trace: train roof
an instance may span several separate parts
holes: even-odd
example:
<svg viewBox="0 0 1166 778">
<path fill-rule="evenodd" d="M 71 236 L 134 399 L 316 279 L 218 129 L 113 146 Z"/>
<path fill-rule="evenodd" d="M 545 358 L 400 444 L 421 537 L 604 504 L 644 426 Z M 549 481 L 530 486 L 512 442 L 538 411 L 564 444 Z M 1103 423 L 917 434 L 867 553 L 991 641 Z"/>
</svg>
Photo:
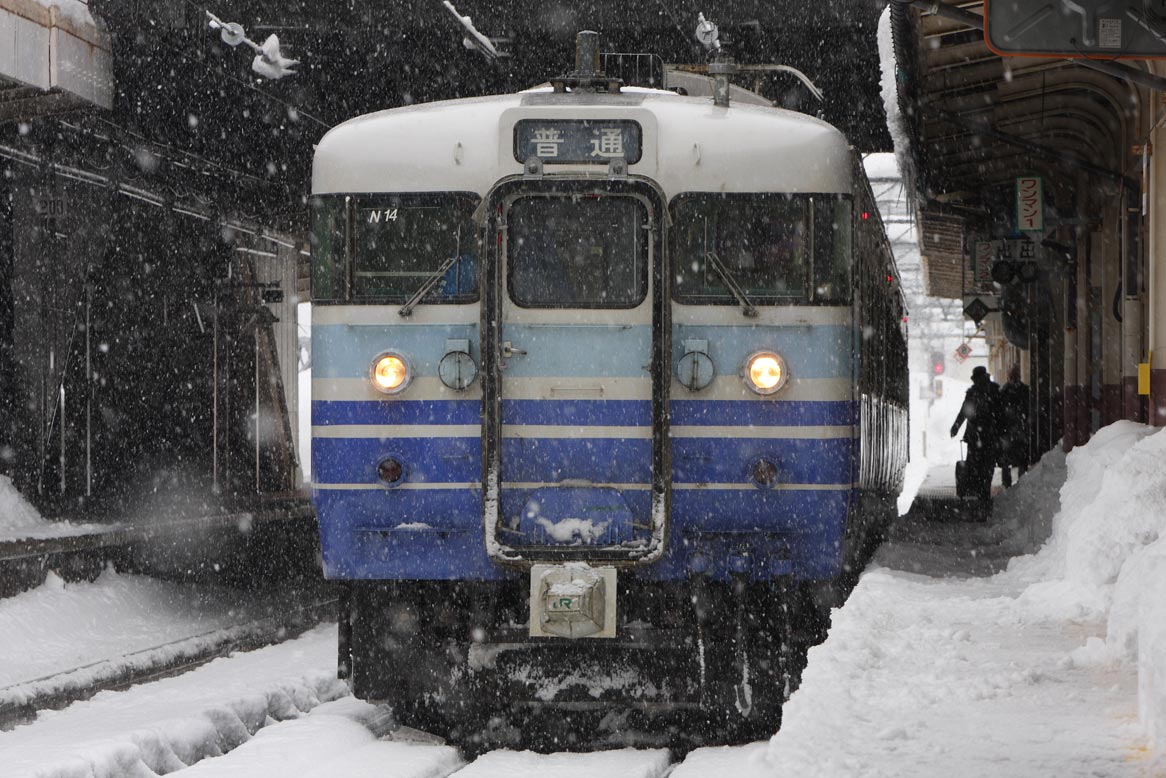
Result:
<svg viewBox="0 0 1166 778">
<path fill-rule="evenodd" d="M 643 153 L 639 161 L 629 165 L 629 173 L 654 179 L 669 197 L 684 191 L 761 192 L 852 192 L 850 148 L 841 132 L 825 122 L 797 112 L 735 101 L 729 108 L 715 107 L 709 98 L 681 96 L 668 91 L 628 88 L 619 93 L 555 93 L 545 88 L 520 93 L 419 104 L 359 116 L 328 131 L 316 148 L 313 173 L 313 193 L 412 192 L 461 191 L 484 195 L 502 178 L 523 173 L 523 166 L 514 156 L 513 130 L 518 119 L 633 119 L 643 127 Z M 547 173 L 597 173 L 597 165 L 547 165 Z"/>
</svg>

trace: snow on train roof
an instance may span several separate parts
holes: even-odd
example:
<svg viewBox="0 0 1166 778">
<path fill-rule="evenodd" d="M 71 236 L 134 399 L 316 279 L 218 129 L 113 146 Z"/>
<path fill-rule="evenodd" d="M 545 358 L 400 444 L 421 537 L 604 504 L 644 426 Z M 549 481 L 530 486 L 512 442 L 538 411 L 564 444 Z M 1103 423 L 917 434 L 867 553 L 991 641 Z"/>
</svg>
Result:
<svg viewBox="0 0 1166 778">
<path fill-rule="evenodd" d="M 850 192 L 852 169 L 847 141 L 837 129 L 818 119 L 791 111 L 734 102 L 728 109 L 715 107 L 709 98 L 680 96 L 666 91 L 628 88 L 619 94 L 561 94 L 542 88 L 521 93 L 420 104 L 360 116 L 331 129 L 317 145 L 313 173 L 313 193 L 460 191 L 484 195 L 502 178 L 523 173 L 523 165 L 514 158 L 513 129 L 519 119 L 633 119 L 643 127 L 643 155 L 628 171 L 655 180 L 669 197 L 681 191 L 770 192 Z M 546 165 L 546 173 L 603 172 L 598 165 Z"/>
</svg>

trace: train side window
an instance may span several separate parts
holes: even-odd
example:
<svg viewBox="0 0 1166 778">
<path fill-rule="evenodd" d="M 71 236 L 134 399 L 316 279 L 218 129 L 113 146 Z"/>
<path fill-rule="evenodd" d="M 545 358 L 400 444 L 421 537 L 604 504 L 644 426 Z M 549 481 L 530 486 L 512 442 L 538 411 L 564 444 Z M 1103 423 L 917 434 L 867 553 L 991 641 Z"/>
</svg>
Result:
<svg viewBox="0 0 1166 778">
<path fill-rule="evenodd" d="M 850 274 L 853 254 L 852 243 L 853 222 L 851 201 L 842 197 L 815 196 L 814 207 L 814 301 L 844 303 L 850 300 L 851 290 Z"/>
<path fill-rule="evenodd" d="M 635 308 L 646 299 L 649 237 L 647 209 L 639 199 L 627 196 L 566 195 L 541 196 L 520 197 L 508 207 L 507 273 L 510 298 L 519 306 L 535 308 Z"/>
<path fill-rule="evenodd" d="M 851 204 L 847 196 L 773 193 L 684 193 L 671 202 L 672 228 L 670 236 L 674 274 L 673 297 L 684 304 L 738 304 L 715 260 L 754 304 L 810 302 L 846 303 L 850 295 L 849 281 L 852 250 Z"/>
<path fill-rule="evenodd" d="M 472 217 L 479 199 L 476 195 L 457 193 L 437 194 L 364 195 L 355 197 L 352 208 L 353 256 L 351 272 L 352 300 L 356 302 L 406 302 L 436 276 L 441 276 L 420 302 L 426 304 L 477 302 L 479 273 L 477 229 Z"/>
<path fill-rule="evenodd" d="M 672 203 L 673 228 L 671 233 L 675 274 L 674 294 L 680 303 L 738 304 L 715 259 L 754 304 L 805 298 L 810 241 L 807 229 L 809 218 L 809 198 L 782 194 L 743 194 L 691 193 L 677 196 Z"/>
<path fill-rule="evenodd" d="M 341 301 L 346 297 L 344 282 L 347 248 L 347 198 L 343 196 L 318 196 L 311 199 L 310 204 L 312 217 L 311 280 L 311 297 L 314 302 L 330 302 Z"/>
</svg>

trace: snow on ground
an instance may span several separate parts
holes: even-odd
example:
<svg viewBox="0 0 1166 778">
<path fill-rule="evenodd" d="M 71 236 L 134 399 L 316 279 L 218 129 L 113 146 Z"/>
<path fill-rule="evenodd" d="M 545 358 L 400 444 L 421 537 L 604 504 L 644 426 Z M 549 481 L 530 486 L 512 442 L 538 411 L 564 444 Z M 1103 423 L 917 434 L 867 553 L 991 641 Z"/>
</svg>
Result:
<svg viewBox="0 0 1166 778">
<path fill-rule="evenodd" d="M 450 746 L 377 739 L 371 726 L 378 708 L 350 697 L 319 705 L 305 716 L 263 728 L 250 740 L 225 756 L 205 760 L 187 769 L 171 774 L 176 778 L 230 778 L 266 776 L 296 776 L 300 778 L 386 778 L 436 778 L 447 775 L 461 766 L 462 761 L 456 749 Z"/>
<path fill-rule="evenodd" d="M 836 611 L 827 641 L 811 650 L 802 685 L 786 706 L 781 731 L 769 741 L 738 748 L 699 748 L 671 773 L 674 778 L 780 776 L 844 778 L 894 776 L 1137 776 L 1166 775 L 1166 539 L 1166 431 L 1120 422 L 1100 431 L 1089 445 L 1065 455 L 1053 451 L 1016 486 L 997 499 L 994 518 L 985 524 L 904 519 L 842 609 Z M 217 661 L 185 675 L 99 696 L 0 736 L 3 775 L 66 777 L 129 775 L 147 778 L 198 763 L 183 774 L 198 778 L 283 774 L 429 776 L 446 775 L 461 763 L 452 748 L 377 737 L 376 708 L 350 698 L 334 677 L 335 627 L 328 627 L 282 645 Z M 463 778 L 541 776 L 660 776 L 668 770 L 667 752 L 626 750 L 590 754 L 490 752 L 461 770 Z"/>
<path fill-rule="evenodd" d="M 143 778 L 169 773 L 207 757 L 220 755 L 249 740 L 254 733 L 274 722 L 298 717 L 319 705 L 345 696 L 348 689 L 335 678 L 336 626 L 319 627 L 296 639 L 282 644 L 214 661 L 188 673 L 117 692 L 104 692 L 60 711 L 43 711 L 35 723 L 0 733 L 0 772 L 7 778 L 112 778 L 123 776 Z M 300 769 L 269 774 L 299 775 L 309 764 Z"/>
<path fill-rule="evenodd" d="M 667 774 L 670 761 L 667 750 L 643 750 L 621 749 L 588 753 L 537 754 L 532 752 L 494 751 L 484 755 L 457 774 L 456 778 L 569 778 L 653 778 Z"/>
<path fill-rule="evenodd" d="M 39 513 L 21 494 L 16 488 L 9 477 L 0 474 L 0 542 L 7 540 L 40 539 L 92 533 L 104 530 L 104 526 L 89 524 L 76 524 L 68 522 L 55 522 L 44 519 Z"/>
<path fill-rule="evenodd" d="M 835 616 L 826 642 L 811 650 L 802 685 L 786 706 L 781 730 L 770 742 L 741 749 L 701 749 L 675 771 L 672 778 L 715 775 L 740 777 L 785 775 L 845 777 L 860 776 L 1138 776 L 1166 774 L 1166 601 L 1166 469 L 1166 432 L 1122 421 L 1100 431 L 1091 443 L 1065 456 L 1053 451 L 1015 487 L 997 499 L 992 523 L 935 527 L 930 556 L 918 553 L 928 538 L 898 533 Z M 997 560 L 989 576 L 967 563 L 967 546 Z M 1043 545 L 1036 553 L 1008 560 L 1008 556 Z M 909 531 L 927 532 L 926 526 L 907 523 Z"/>
<path fill-rule="evenodd" d="M 93 582 L 65 583 L 51 571 L 41 587 L 0 601 L 0 635 L 4 636 L 3 660 L 0 664 L 0 702 L 22 703 L 36 696 L 68 687 L 82 687 L 99 679 L 115 677 L 126 669 L 149 666 L 195 654 L 210 647 L 251 634 L 254 628 L 246 623 L 284 613 L 292 604 L 289 597 L 198 585 L 168 582 L 106 570 Z"/>
</svg>

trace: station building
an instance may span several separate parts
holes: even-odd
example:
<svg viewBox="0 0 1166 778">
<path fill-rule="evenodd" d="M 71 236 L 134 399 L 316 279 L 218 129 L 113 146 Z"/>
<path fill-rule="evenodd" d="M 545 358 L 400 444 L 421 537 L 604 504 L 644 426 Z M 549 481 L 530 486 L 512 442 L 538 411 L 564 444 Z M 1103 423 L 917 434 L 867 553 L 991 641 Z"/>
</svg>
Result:
<svg viewBox="0 0 1166 778">
<path fill-rule="evenodd" d="M 1062 438 L 1065 450 L 1084 443 L 1101 426 L 1123 419 L 1166 425 L 1166 144 L 1165 18 L 1153 3 L 1119 2 L 1091 11 L 1093 4 L 891 0 L 887 33 L 894 51 L 897 116 L 890 117 L 911 185 L 928 292 L 959 301 L 987 340 L 993 376 L 1002 383 L 1015 363 L 1033 390 L 1033 452 L 1040 453 Z"/>
</svg>

